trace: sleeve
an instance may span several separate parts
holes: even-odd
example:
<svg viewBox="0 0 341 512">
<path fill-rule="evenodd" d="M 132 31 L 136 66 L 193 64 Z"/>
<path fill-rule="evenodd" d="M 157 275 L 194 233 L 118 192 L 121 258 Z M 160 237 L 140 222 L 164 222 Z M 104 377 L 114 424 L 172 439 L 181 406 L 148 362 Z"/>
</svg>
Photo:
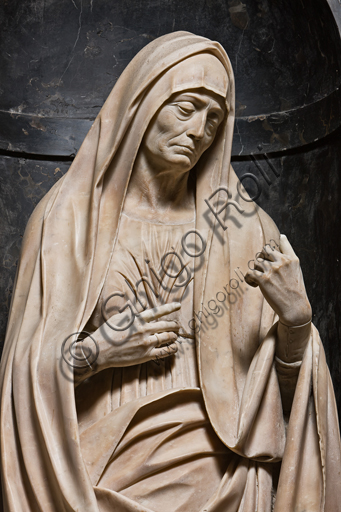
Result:
<svg viewBox="0 0 341 512">
<path fill-rule="evenodd" d="M 290 411 L 296 387 L 298 375 L 300 370 L 304 354 L 312 332 L 311 325 L 311 321 L 301 326 L 287 326 L 279 321 L 277 322 L 277 335 L 275 355 L 275 364 L 280 390 L 284 415 L 287 416 Z"/>
</svg>

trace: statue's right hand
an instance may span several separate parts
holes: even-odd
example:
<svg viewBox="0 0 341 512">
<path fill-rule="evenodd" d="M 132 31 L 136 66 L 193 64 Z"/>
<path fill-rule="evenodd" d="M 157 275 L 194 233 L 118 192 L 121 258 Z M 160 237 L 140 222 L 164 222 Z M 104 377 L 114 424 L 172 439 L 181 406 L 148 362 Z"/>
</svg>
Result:
<svg viewBox="0 0 341 512">
<path fill-rule="evenodd" d="M 180 309 L 181 304 L 176 302 L 163 305 L 145 311 L 136 316 L 132 325 L 126 331 L 119 331 L 108 328 L 109 323 L 118 325 L 120 315 L 115 315 L 105 324 L 99 329 L 100 334 L 99 337 L 96 330 L 95 337 L 99 342 L 99 355 L 97 364 L 103 368 L 114 367 L 122 367 L 140 364 L 150 360 L 155 360 L 166 357 L 177 352 L 177 346 L 176 341 L 178 337 L 179 325 L 176 321 L 158 320 L 163 317 L 172 313 Z"/>
</svg>

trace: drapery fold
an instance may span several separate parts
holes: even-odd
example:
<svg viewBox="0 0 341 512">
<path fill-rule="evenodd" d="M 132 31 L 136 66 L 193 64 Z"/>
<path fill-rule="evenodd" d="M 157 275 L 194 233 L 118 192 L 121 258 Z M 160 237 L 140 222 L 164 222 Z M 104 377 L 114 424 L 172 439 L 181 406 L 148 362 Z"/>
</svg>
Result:
<svg viewBox="0 0 341 512">
<path fill-rule="evenodd" d="M 227 98 L 229 113 L 213 144 L 196 166 L 197 181 L 196 208 L 197 228 L 207 242 L 204 265 L 195 275 L 195 313 L 199 312 L 234 278 L 233 271 L 238 268 L 246 272 L 248 263 L 269 239 L 278 240 L 278 231 L 269 217 L 251 202 L 242 202 L 237 193 L 237 178 L 230 166 L 234 113 L 234 83 L 232 69 L 226 54 L 219 44 L 184 31 L 164 36 L 146 46 L 129 65 L 118 81 L 92 127 L 68 172 L 39 203 L 28 224 L 24 237 L 1 366 L 1 471 L 5 512 L 37 511 L 48 512 L 105 512 L 112 509 L 124 512 L 143 509 L 123 496 L 95 485 L 102 469 L 90 473 L 88 460 L 82 453 L 82 443 L 91 452 L 91 438 L 84 444 L 78 429 L 72 370 L 61 357 L 61 346 L 67 336 L 83 329 L 93 310 L 100 294 L 113 250 L 130 173 L 143 135 L 152 117 L 165 100 L 177 91 L 176 66 L 192 56 L 203 52 L 212 54 L 224 64 L 229 84 Z M 242 294 L 220 319 L 216 329 L 199 329 L 197 345 L 201 390 L 210 421 L 219 438 L 236 454 L 217 492 L 207 506 L 208 511 L 254 512 L 256 487 L 262 482 L 264 511 L 271 507 L 266 462 L 283 459 L 274 511 L 336 512 L 341 509 L 340 482 L 340 441 L 334 395 L 322 346 L 315 329 L 307 348 L 299 375 L 290 418 L 286 433 L 274 360 L 276 337 L 273 312 L 259 290 L 244 286 Z M 227 189 L 243 211 L 229 205 L 225 211 L 226 230 L 209 214 L 205 200 L 220 187 Z M 120 432 L 137 409 L 133 402 L 116 414 L 121 415 Z M 102 468 L 108 454 L 104 451 L 99 456 Z M 219 198 L 226 201 L 226 193 L 222 190 Z"/>
</svg>

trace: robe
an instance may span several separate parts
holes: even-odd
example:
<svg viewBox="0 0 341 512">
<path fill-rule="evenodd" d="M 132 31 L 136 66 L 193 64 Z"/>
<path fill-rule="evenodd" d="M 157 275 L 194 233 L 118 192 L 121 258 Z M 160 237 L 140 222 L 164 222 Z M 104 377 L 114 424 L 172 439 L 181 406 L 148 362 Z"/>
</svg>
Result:
<svg viewBox="0 0 341 512">
<path fill-rule="evenodd" d="M 99 485 L 101 476 L 128 427 L 145 420 L 159 398 L 158 394 L 146 396 L 143 404 L 132 401 L 106 414 L 96 425 L 81 432 L 78 423 L 73 373 L 61 355 L 62 342 L 72 333 L 83 331 L 98 303 L 116 243 L 125 195 L 136 154 L 148 124 L 159 107 L 175 92 L 202 87 L 215 93 L 218 78 L 202 71 L 200 77 L 187 75 L 189 58 L 203 54 L 214 55 L 225 68 L 228 85 L 226 95 L 228 114 L 214 142 L 195 167 L 196 183 L 196 229 L 206 244 L 204 262 L 195 275 L 193 287 L 193 312 L 198 315 L 223 293 L 232 292 L 236 271 L 246 272 L 249 264 L 267 241 L 278 241 L 278 231 L 271 219 L 253 203 L 238 200 L 238 180 L 230 165 L 234 115 L 234 79 L 229 59 L 220 44 L 185 32 L 177 32 L 152 41 L 132 61 L 118 81 L 92 127 L 67 174 L 61 178 L 35 209 L 25 233 L 12 302 L 0 373 L 1 391 L 1 473 L 5 512 L 38 511 L 51 512 L 72 511 L 103 512 L 148 510 L 116 490 Z M 270 511 L 272 506 L 275 512 L 336 512 L 341 509 L 340 460 L 340 439 L 334 393 L 321 341 L 314 326 L 301 365 L 286 364 L 276 358 L 276 335 L 278 327 L 274 314 L 258 289 L 248 288 L 219 320 L 216 329 L 196 329 L 196 353 L 199 382 L 196 411 L 206 417 L 219 442 L 232 454 L 220 484 L 204 507 L 206 511 Z M 279 379 L 294 374 L 298 377 L 288 422 L 284 417 Z M 187 402 L 188 389 L 168 390 L 170 412 L 175 403 Z M 280 463 L 275 504 L 271 493 L 273 474 L 267 467 Z M 206 200 L 215 204 L 216 215 L 208 208 Z M 94 449 L 100 437 L 101 451 Z M 140 418 L 141 406 L 147 413 Z"/>
</svg>

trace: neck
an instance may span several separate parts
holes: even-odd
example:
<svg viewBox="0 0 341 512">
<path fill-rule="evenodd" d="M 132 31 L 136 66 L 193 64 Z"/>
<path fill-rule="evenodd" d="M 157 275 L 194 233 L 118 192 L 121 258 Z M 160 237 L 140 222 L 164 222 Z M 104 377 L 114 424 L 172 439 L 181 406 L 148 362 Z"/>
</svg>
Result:
<svg viewBox="0 0 341 512">
<path fill-rule="evenodd" d="M 124 207 L 124 212 L 150 220 L 162 222 L 165 221 L 189 221 L 193 219 L 194 209 L 194 192 L 192 184 L 189 178 L 189 171 L 181 173 L 166 168 L 161 171 L 159 170 L 155 171 L 152 165 L 150 165 L 143 153 L 140 151 L 135 162 L 126 197 Z"/>
</svg>

